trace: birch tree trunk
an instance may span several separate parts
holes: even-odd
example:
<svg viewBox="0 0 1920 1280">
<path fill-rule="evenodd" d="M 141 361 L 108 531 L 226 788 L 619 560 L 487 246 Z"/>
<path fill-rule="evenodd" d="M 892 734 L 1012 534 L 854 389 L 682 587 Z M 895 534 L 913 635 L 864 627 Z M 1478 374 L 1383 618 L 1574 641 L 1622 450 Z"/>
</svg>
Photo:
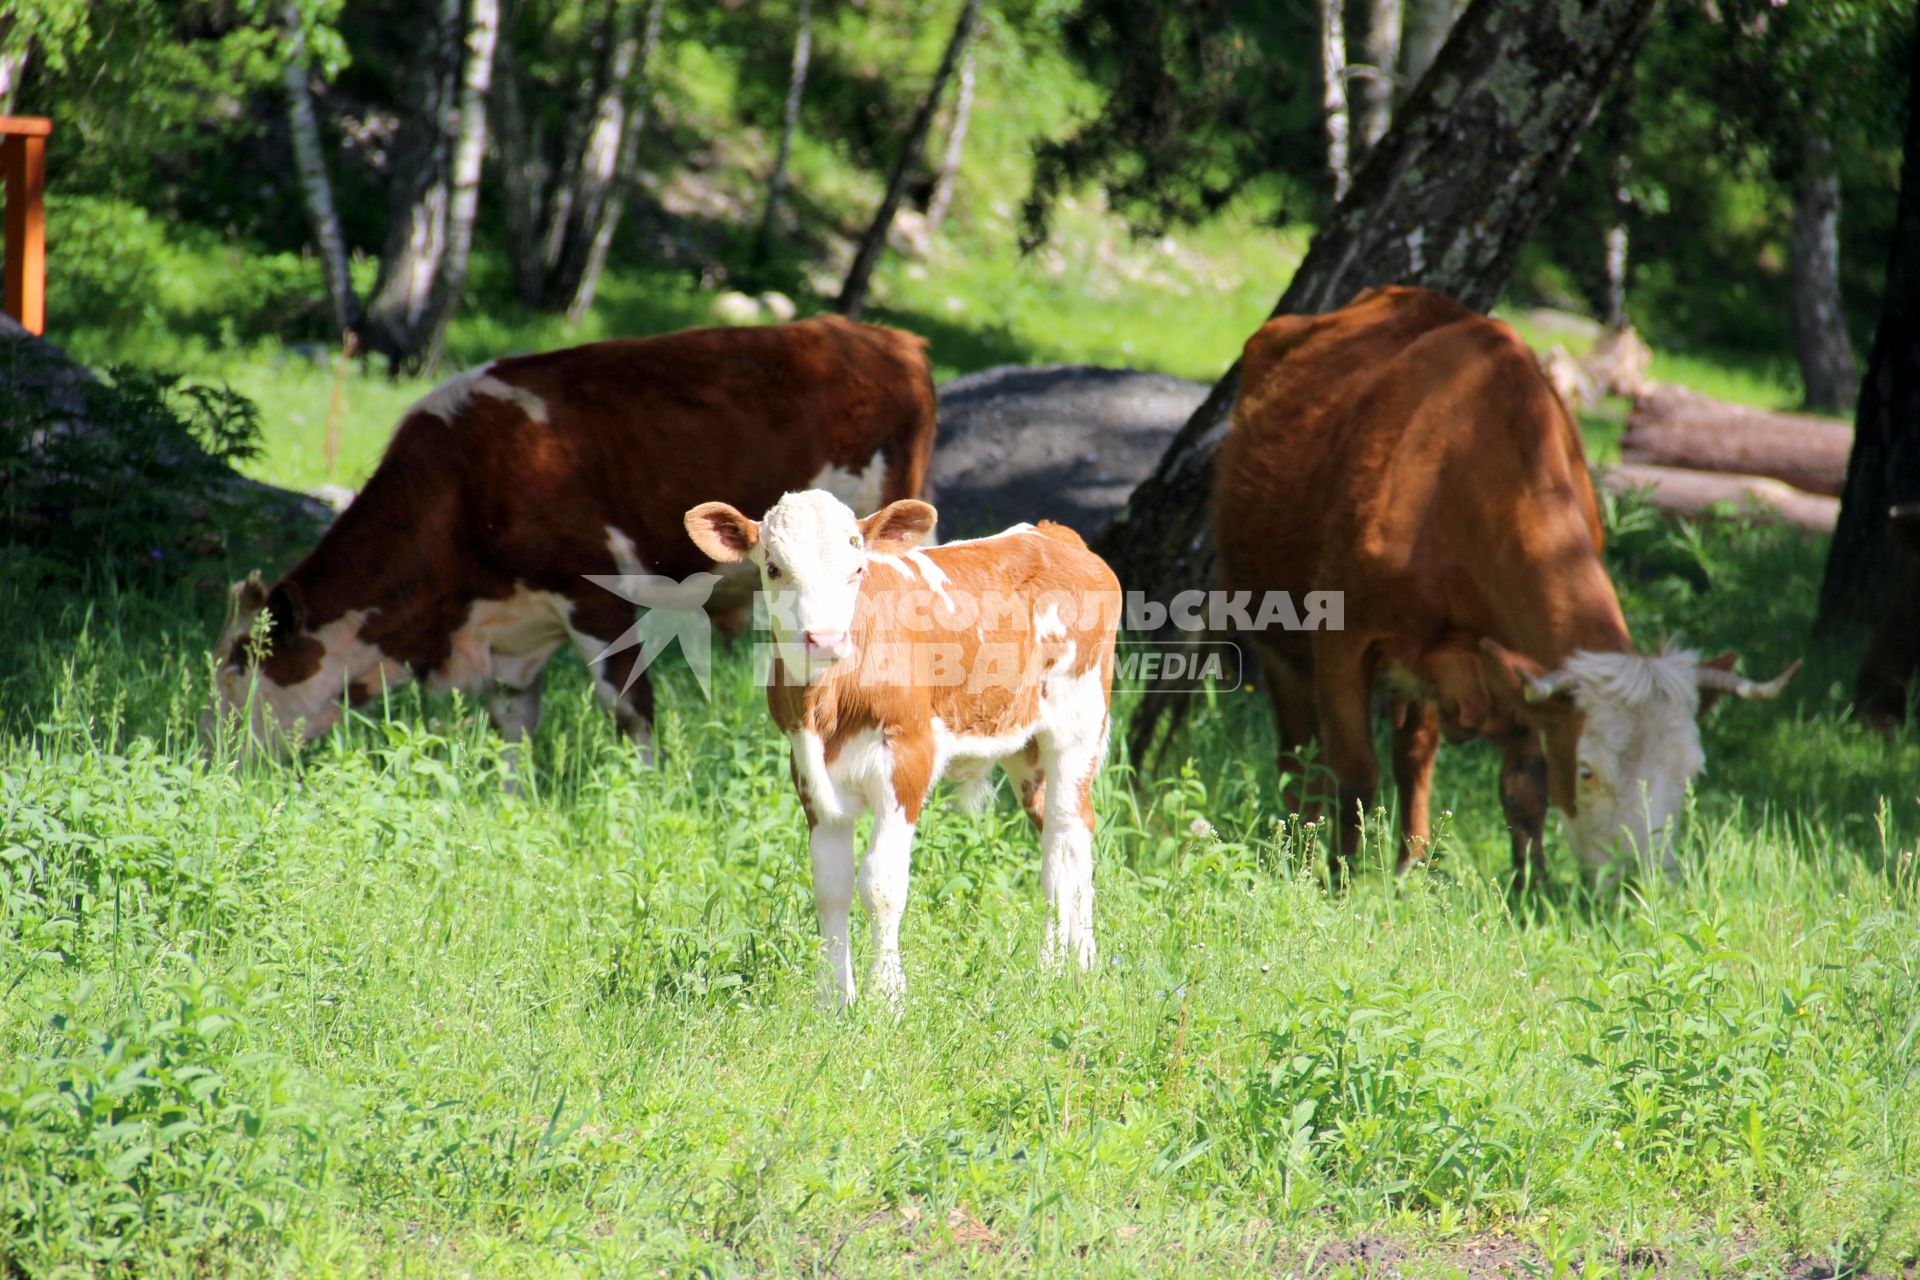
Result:
<svg viewBox="0 0 1920 1280">
<path fill-rule="evenodd" d="M 1324 124 L 1327 136 L 1327 165 L 1335 203 L 1344 199 L 1350 186 L 1349 148 L 1349 111 L 1346 87 L 1346 51 L 1342 0 L 1321 0 L 1320 21 Z"/>
<path fill-rule="evenodd" d="M 647 119 L 649 86 L 648 69 L 659 42 L 666 0 L 651 0 L 638 49 L 623 89 L 624 111 L 612 182 L 588 227 L 588 244 L 582 265 L 572 284 L 566 315 L 570 322 L 578 323 L 589 311 L 625 206 L 633 191 L 640 143 Z"/>
<path fill-rule="evenodd" d="M 457 84 L 463 33 L 460 0 L 434 0 L 407 73 L 402 122 L 394 144 L 386 232 L 379 273 L 364 319 L 365 349 L 385 356 L 394 371 L 412 363 L 445 248 L 451 139 L 457 122 Z"/>
<path fill-rule="evenodd" d="M 12 114 L 14 101 L 24 74 L 28 53 L 25 49 L 0 55 L 0 115 Z"/>
<path fill-rule="evenodd" d="M 1403 0 L 1369 0 L 1367 30 L 1364 49 L 1368 70 L 1361 87 L 1361 114 L 1358 132 L 1361 156 L 1370 153 L 1385 134 L 1390 123 L 1394 101 L 1402 36 Z"/>
<path fill-rule="evenodd" d="M 1803 141 L 1795 190 L 1790 252 L 1790 275 L 1796 348 L 1805 388 L 1805 407 L 1829 411 L 1851 410 L 1858 391 L 1858 374 L 1843 311 L 1839 272 L 1840 183 L 1830 140 L 1816 129 L 1809 129 Z"/>
<path fill-rule="evenodd" d="M 467 15 L 464 63 L 450 169 L 450 184 L 444 257 L 434 283 L 426 324 L 417 341 L 420 366 L 431 369 L 439 363 L 448 327 L 463 298 L 487 141 L 487 106 L 500 27 L 500 0 L 471 0 Z"/>
<path fill-rule="evenodd" d="M 290 4 L 283 9 L 283 21 L 290 47 L 282 78 L 287 96 L 288 120 L 299 184 L 321 263 L 338 333 L 352 332 L 360 322 L 360 304 L 351 283 L 344 236 L 334 202 L 310 91 L 305 32 L 298 9 Z"/>
<path fill-rule="evenodd" d="M 766 201 L 757 234 L 754 257 L 756 263 L 763 264 L 770 259 L 794 136 L 797 132 L 800 109 L 809 67 L 811 47 L 811 0 L 800 0 L 781 130 L 774 163 L 768 178 Z"/>
<path fill-rule="evenodd" d="M 930 230 L 937 230 L 950 209 L 969 126 L 975 91 L 976 65 L 975 52 L 969 51 L 960 68 L 958 88 L 953 117 L 948 133 L 941 165 L 927 207 L 927 219 Z"/>
<path fill-rule="evenodd" d="M 862 312 L 874 268 L 886 243 L 887 235 L 904 193 L 906 182 L 922 152 L 932 119 L 978 16 L 981 0 L 963 0 L 955 25 L 928 93 L 910 124 L 889 180 L 879 209 L 860 242 L 835 307 L 842 314 L 857 321 Z"/>
<path fill-rule="evenodd" d="M 1577 8 L 1518 0 L 1473 0 L 1426 78 L 1405 102 L 1349 195 L 1325 220 L 1274 313 L 1316 314 L 1338 307 L 1366 287 L 1392 283 L 1423 285 L 1484 311 L 1498 298 L 1526 236 L 1549 207 L 1573 152 L 1617 70 L 1631 61 L 1657 0 L 1592 0 Z M 1212 583 L 1215 557 L 1211 526 L 1212 463 L 1228 424 L 1239 381 L 1236 362 L 1186 424 L 1150 475 L 1094 542 L 1126 585 L 1164 603 L 1177 591 Z"/>
<path fill-rule="evenodd" d="M 1858 401 L 1854 441 L 1839 518 L 1829 554 L 1821 594 L 1819 621 L 1823 628 L 1877 620 L 1902 580 L 1904 565 L 1890 532 L 1889 508 L 1920 499 L 1920 17 L 1916 15 L 1911 61 L 1903 166 L 1882 311 Z"/>
</svg>

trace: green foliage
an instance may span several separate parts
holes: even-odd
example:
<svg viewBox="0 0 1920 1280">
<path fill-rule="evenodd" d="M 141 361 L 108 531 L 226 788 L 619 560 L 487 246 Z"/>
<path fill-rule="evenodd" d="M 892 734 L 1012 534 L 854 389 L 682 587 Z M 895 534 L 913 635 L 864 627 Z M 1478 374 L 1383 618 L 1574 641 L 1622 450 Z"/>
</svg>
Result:
<svg viewBox="0 0 1920 1280">
<path fill-rule="evenodd" d="M 1085 0 L 1061 24 L 1062 46 L 1108 94 L 1103 107 L 1078 121 L 1069 136 L 1039 141 L 1032 185 L 1023 209 L 1022 241 L 1031 248 L 1046 241 L 1054 207 L 1062 197 L 1096 183 L 1139 235 L 1161 235 L 1172 225 L 1189 225 L 1211 219 L 1251 186 L 1261 187 L 1270 199 L 1278 178 L 1295 180 L 1303 190 L 1320 193 L 1314 164 L 1275 162 L 1279 156 L 1316 154 L 1311 137 L 1318 120 L 1314 84 L 1317 66 L 1316 30 L 1308 13 L 1280 6 L 1245 6 L 1211 0 L 1202 4 L 1144 0 Z"/>
<path fill-rule="evenodd" d="M 257 454 L 260 429 L 258 409 L 233 391 L 186 383 L 179 377 L 116 367 L 98 382 L 30 339 L 16 338 L 0 344 L 0 472 L 9 480 L 0 503 L 0 553 L 14 571 L 76 572 L 98 565 L 122 574 L 180 572 L 220 543 L 223 532 L 245 513 L 230 487 L 232 466 Z"/>
<path fill-rule="evenodd" d="M 239 970 L 217 979 L 196 973 L 156 984 L 128 1012 L 110 1015 L 102 992 L 85 982 L 52 1000 L 37 1034 L 20 1043 L 0 1079 L 0 1258 L 29 1273 L 57 1265 L 135 1265 L 145 1268 L 232 1251 L 255 1238 L 284 1229 L 301 1172 L 318 1171 L 323 1143 L 310 1117 L 290 1101 L 287 1068 L 275 1055 L 254 1049 L 253 1017 L 272 997 L 264 974 Z"/>
</svg>

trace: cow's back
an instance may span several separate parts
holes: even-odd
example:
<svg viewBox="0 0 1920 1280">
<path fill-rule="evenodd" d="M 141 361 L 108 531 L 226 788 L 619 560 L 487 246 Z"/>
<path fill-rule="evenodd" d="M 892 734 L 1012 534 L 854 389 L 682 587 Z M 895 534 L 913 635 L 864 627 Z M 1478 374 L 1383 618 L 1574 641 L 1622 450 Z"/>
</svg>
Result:
<svg viewBox="0 0 1920 1280">
<path fill-rule="evenodd" d="M 1529 579 L 1545 572 L 1580 574 L 1612 596 L 1597 558 L 1601 537 L 1597 504 L 1573 422 L 1512 329 L 1424 289 L 1369 290 L 1340 312 L 1272 320 L 1247 342 L 1233 425 L 1219 455 L 1215 515 L 1224 578 L 1234 590 L 1344 590 L 1348 627 L 1399 619 L 1436 629 L 1454 625 L 1485 634 L 1511 634 L 1506 604 L 1529 591 Z"/>
</svg>

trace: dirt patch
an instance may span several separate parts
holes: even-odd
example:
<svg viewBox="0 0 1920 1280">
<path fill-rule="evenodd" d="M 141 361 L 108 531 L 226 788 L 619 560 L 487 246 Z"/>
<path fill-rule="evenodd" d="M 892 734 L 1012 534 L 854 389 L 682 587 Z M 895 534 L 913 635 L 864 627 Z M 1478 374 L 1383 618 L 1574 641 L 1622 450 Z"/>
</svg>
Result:
<svg viewBox="0 0 1920 1280">
<path fill-rule="evenodd" d="M 1543 1249 L 1528 1241 L 1509 1236 L 1489 1235 L 1413 1246 L 1384 1236 L 1364 1235 L 1348 1240 L 1332 1240 L 1302 1251 L 1282 1263 L 1277 1274 L 1302 1280 L 1397 1280 L 1433 1276 L 1464 1277 L 1468 1280 L 1541 1280 L 1555 1272 Z M 1730 1261 L 1736 1273 L 1781 1275 L 1786 1280 L 1920 1280 L 1920 1272 L 1912 1261 L 1887 1263 L 1875 1270 L 1858 1270 L 1811 1259 L 1774 1261 L 1736 1246 Z M 1640 1247 L 1607 1249 L 1603 1254 L 1607 1273 L 1633 1280 L 1690 1280 L 1705 1274 L 1697 1259 L 1681 1260 L 1660 1248 Z"/>
<path fill-rule="evenodd" d="M 946 540 L 994 532 L 1016 522 L 1051 518 L 1091 537 L 1125 501 L 1207 393 L 1205 386 L 1166 375 L 1084 366 L 999 366 L 954 379 L 939 388 L 940 429 L 932 466 L 932 496 L 940 512 L 940 535 Z"/>
</svg>

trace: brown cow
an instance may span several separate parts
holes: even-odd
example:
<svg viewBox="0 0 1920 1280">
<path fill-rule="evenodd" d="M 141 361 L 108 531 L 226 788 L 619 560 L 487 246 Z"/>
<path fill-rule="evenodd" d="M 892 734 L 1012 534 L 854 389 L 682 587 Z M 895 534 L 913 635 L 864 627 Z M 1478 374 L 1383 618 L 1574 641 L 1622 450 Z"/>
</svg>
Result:
<svg viewBox="0 0 1920 1280">
<path fill-rule="evenodd" d="M 1423 856 L 1430 837 L 1430 780 L 1439 738 L 1490 737 L 1505 750 L 1501 790 L 1519 873 L 1541 876 L 1545 801 L 1562 810 L 1576 854 L 1590 867 L 1607 863 L 1623 843 L 1647 853 L 1668 834 L 1689 780 L 1703 765 L 1695 714 L 1718 693 L 1774 697 L 1792 672 L 1761 686 L 1732 675 L 1732 654 L 1705 665 L 1690 651 L 1638 654 L 1600 555 L 1603 535 L 1593 488 L 1574 423 L 1513 330 L 1428 290 L 1388 288 L 1369 291 L 1331 315 L 1273 319 L 1247 342 L 1234 422 L 1217 461 L 1216 526 L 1224 583 L 1228 590 L 1344 592 L 1344 630 L 1264 632 L 1255 637 L 1278 724 L 1281 770 L 1302 775 L 1303 753 L 1317 739 L 1342 821 L 1333 861 L 1336 875 L 1358 841 L 1361 811 L 1373 804 L 1378 781 L 1368 702 L 1377 688 L 1393 698 L 1392 769 L 1401 798 L 1402 861 Z M 1323 779 L 1309 793 L 1324 805 Z"/>
<path fill-rule="evenodd" d="M 823 994 L 830 1003 L 855 999 L 847 923 L 855 882 L 853 828 L 863 812 L 875 815 L 858 880 L 876 945 L 868 983 L 887 999 L 905 992 L 897 944 L 915 826 L 933 784 L 946 774 L 967 785 L 962 799 L 984 800 L 994 764 L 1009 774 L 1041 839 L 1041 883 L 1052 908 L 1042 957 L 1056 964 L 1070 956 L 1084 969 L 1094 963 L 1092 790 L 1106 747 L 1121 590 L 1110 569 L 1074 532 L 1057 524 L 1019 525 L 995 536 L 916 551 L 935 523 L 934 509 L 916 500 L 894 504 L 863 520 L 828 493 L 787 494 L 757 523 L 724 503 L 704 503 L 685 514 L 689 535 L 714 561 L 751 563 L 762 578 L 776 647 L 768 707 L 791 746 L 792 775 L 808 819 L 815 899 L 824 951 Z"/>
<path fill-rule="evenodd" d="M 250 740 L 319 735 L 338 722 L 341 706 L 418 678 L 438 689 L 485 691 L 493 723 L 511 743 L 531 734 L 538 717 L 542 669 L 569 640 L 590 663 L 635 622 L 635 607 L 582 575 L 647 574 L 677 581 L 713 567 L 684 533 L 683 514 L 696 501 L 718 497 L 756 514 L 796 487 L 826 487 L 864 512 L 920 492 L 937 425 L 934 392 L 920 337 L 829 317 L 771 327 L 704 329 L 499 360 L 453 378 L 409 409 L 365 489 L 303 561 L 269 590 L 255 577 L 235 587 L 236 609 L 219 646 L 218 713 L 251 708 Z M 595 687 L 624 732 L 649 755 L 653 696 L 631 646 L 596 664 Z M 734 611 L 752 596 L 753 575 L 736 573 L 716 590 L 709 611 Z M 262 607 L 271 615 L 266 657 L 256 660 L 249 634 Z"/>
<path fill-rule="evenodd" d="M 1890 527 L 1896 543 L 1911 557 L 1903 580 L 1868 643 L 1856 674 L 1854 692 L 1854 714 L 1869 726 L 1888 733 L 1898 728 L 1907 718 L 1910 684 L 1920 663 L 1920 504 L 1904 504 L 1890 510 Z"/>
</svg>

